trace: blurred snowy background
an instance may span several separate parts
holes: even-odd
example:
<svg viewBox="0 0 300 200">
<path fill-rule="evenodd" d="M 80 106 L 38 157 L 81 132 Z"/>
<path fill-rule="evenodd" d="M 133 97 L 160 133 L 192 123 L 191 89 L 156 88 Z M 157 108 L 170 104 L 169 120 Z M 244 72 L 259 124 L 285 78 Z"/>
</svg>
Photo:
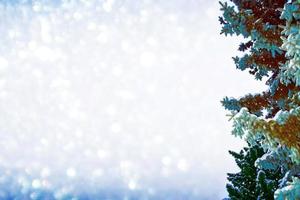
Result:
<svg viewBox="0 0 300 200">
<path fill-rule="evenodd" d="M 214 200 L 226 197 L 225 186 L 227 172 L 234 172 L 236 168 L 233 160 L 227 153 L 228 149 L 239 150 L 243 145 L 241 141 L 230 135 L 231 125 L 219 101 L 226 95 L 238 97 L 246 93 L 264 89 L 263 83 L 255 82 L 249 74 L 236 71 L 231 57 L 236 55 L 239 39 L 219 36 L 220 28 L 218 21 L 219 6 L 217 1 L 201 0 L 51 0 L 0 0 L 0 176 L 0 199 L 7 199 L 15 197 L 22 199 L 108 199 L 115 200 L 145 199 L 182 200 L 205 199 Z"/>
</svg>

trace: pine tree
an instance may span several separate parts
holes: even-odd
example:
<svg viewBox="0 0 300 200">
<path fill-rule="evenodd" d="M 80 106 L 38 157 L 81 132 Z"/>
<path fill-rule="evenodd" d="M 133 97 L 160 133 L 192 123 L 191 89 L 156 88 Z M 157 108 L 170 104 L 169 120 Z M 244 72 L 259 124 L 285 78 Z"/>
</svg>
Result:
<svg viewBox="0 0 300 200">
<path fill-rule="evenodd" d="M 256 160 L 261 157 L 266 153 L 262 147 L 258 144 L 252 146 L 246 147 L 238 153 L 231 151 L 228 152 L 234 157 L 236 163 L 240 169 L 240 172 L 236 173 L 228 173 L 228 178 L 227 178 L 230 183 L 226 185 L 226 186 L 230 199 L 235 200 L 253 200 L 262 199 L 271 200 L 273 199 L 275 190 L 278 188 L 280 180 L 283 176 L 279 167 L 271 170 L 260 169 L 256 164 Z"/>
<path fill-rule="evenodd" d="M 230 111 L 230 116 L 233 122 L 233 134 L 242 138 L 249 142 L 250 148 L 255 145 L 258 139 L 266 152 L 259 160 L 260 169 L 270 170 L 280 166 L 281 172 L 285 174 L 279 185 L 279 189 L 275 192 L 274 199 L 300 199 L 300 0 L 231 0 L 226 2 L 220 3 L 223 14 L 219 19 L 222 26 L 221 33 L 227 35 L 240 35 L 244 37 L 245 41 L 239 45 L 238 51 L 244 52 L 242 56 L 237 56 L 233 58 L 236 68 L 243 71 L 246 70 L 258 80 L 262 80 L 266 76 L 268 89 L 263 92 L 255 94 L 249 94 L 239 98 L 225 97 L 222 102 L 223 106 Z M 256 180 L 256 185 L 259 184 L 261 188 L 267 188 L 270 186 L 264 184 L 264 180 L 267 175 L 263 170 L 258 176 Z M 268 193 L 260 193 L 262 199 Z"/>
</svg>

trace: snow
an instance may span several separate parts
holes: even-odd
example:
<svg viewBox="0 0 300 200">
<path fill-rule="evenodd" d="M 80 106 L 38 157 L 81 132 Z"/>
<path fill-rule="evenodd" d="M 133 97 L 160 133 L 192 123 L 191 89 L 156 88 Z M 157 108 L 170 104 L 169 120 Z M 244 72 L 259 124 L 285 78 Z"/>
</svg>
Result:
<svg viewBox="0 0 300 200">
<path fill-rule="evenodd" d="M 227 149 L 239 149 L 243 143 L 230 136 L 231 128 L 219 101 L 226 95 L 237 96 L 263 88 L 260 84 L 253 82 L 248 74 L 237 72 L 231 59 L 235 54 L 238 43 L 236 39 L 225 38 L 219 35 L 220 26 L 217 21 L 218 9 L 217 1 L 176 0 L 172 1 L 152 0 L 131 1 L 115 0 L 103 0 L 17 1 L 1 1 L 0 6 L 0 141 L 0 200 L 12 186 L 17 185 L 10 193 L 24 192 L 35 199 L 37 189 L 52 191 L 56 199 L 61 199 L 66 195 L 95 194 L 95 191 L 102 192 L 102 200 L 115 195 L 115 199 L 219 199 L 225 197 L 225 183 L 226 173 L 234 170 L 234 162 L 227 153 Z"/>
</svg>

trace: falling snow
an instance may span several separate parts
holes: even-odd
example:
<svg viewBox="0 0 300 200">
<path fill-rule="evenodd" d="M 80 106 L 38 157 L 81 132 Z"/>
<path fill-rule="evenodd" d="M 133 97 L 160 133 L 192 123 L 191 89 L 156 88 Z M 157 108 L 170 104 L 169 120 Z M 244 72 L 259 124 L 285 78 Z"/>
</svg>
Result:
<svg viewBox="0 0 300 200">
<path fill-rule="evenodd" d="M 32 199 L 40 199 L 38 191 L 52 191 L 54 199 L 69 199 L 83 195 L 93 195 L 98 194 L 105 199 L 172 199 L 176 198 L 193 199 L 219 199 L 225 196 L 224 187 L 226 173 L 234 165 L 225 152 L 234 141 L 230 136 L 230 130 L 219 102 L 225 94 L 239 94 L 239 88 L 234 88 L 238 84 L 228 77 L 234 74 L 229 68 L 233 66 L 230 60 L 226 60 L 234 49 L 228 49 L 230 45 L 220 37 L 217 19 L 218 11 L 217 2 L 188 0 L 163 1 L 155 0 L 132 1 L 114 0 L 90 0 L 32 1 L 19 1 L 0 3 L 0 113 L 0 189 L 0 199 L 7 197 L 8 193 L 27 195 Z M 243 79 L 240 88 L 253 88 L 254 83 L 238 77 L 236 81 Z"/>
</svg>

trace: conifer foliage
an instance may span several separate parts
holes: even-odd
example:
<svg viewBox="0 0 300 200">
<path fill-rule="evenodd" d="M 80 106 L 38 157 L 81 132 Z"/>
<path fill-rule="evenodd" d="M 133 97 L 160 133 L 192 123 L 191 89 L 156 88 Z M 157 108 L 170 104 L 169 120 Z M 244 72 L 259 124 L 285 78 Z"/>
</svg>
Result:
<svg viewBox="0 0 300 200">
<path fill-rule="evenodd" d="M 278 187 L 280 182 L 279 181 L 283 176 L 279 167 L 272 169 L 261 169 L 256 165 L 256 160 L 262 157 L 266 153 L 262 147 L 258 144 L 248 147 L 246 147 L 238 153 L 231 151 L 228 152 L 234 157 L 236 163 L 240 169 L 240 172 L 236 173 L 228 173 L 228 181 L 231 181 L 226 186 L 230 199 L 235 200 L 250 200 L 265 199 L 270 200 L 274 199 L 274 192 Z"/>
<path fill-rule="evenodd" d="M 279 187 L 275 192 L 274 199 L 300 199 L 300 95 L 300 0 L 225 0 L 220 3 L 223 14 L 219 19 L 222 27 L 221 33 L 226 35 L 238 35 L 243 36 L 244 42 L 239 45 L 238 50 L 244 53 L 240 56 L 232 58 L 238 70 L 247 71 L 258 80 L 267 79 L 266 83 L 268 90 L 255 94 L 249 94 L 239 98 L 225 97 L 222 102 L 223 106 L 229 111 L 233 124 L 233 134 L 245 139 L 250 145 L 250 149 L 259 140 L 262 146 L 267 152 L 260 160 L 260 169 L 272 169 L 280 165 L 284 176 L 280 181 Z M 256 181 L 259 182 L 265 175 L 262 173 Z"/>
</svg>

